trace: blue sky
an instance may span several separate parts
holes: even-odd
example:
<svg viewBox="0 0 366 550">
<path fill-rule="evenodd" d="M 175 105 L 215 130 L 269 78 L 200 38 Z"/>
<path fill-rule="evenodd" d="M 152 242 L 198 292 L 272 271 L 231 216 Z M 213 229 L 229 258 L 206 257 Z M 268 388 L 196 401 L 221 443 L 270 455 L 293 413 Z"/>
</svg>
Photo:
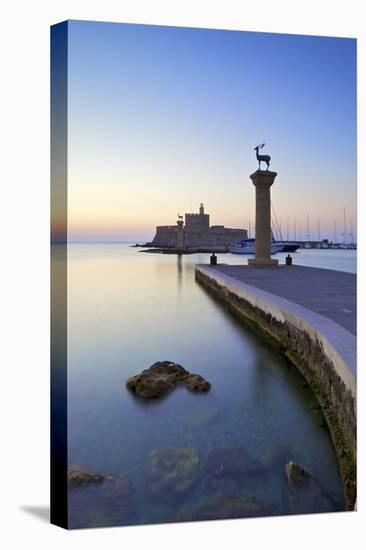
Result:
<svg viewBox="0 0 366 550">
<path fill-rule="evenodd" d="M 300 225 L 304 238 L 307 212 L 313 236 L 317 236 L 317 220 L 319 216 L 322 236 L 333 237 L 335 219 L 340 233 L 343 228 L 343 209 L 346 208 L 348 224 L 356 218 L 356 40 L 349 39 L 123 24 L 70 21 L 69 26 L 69 226 L 71 238 L 93 240 L 138 240 L 152 238 L 155 225 L 175 223 L 177 212 L 197 211 L 200 202 L 204 202 L 213 224 L 247 227 L 250 218 L 254 226 L 254 192 L 249 176 L 257 167 L 253 146 L 266 142 L 263 152 L 272 155 L 271 168 L 279 173 L 272 190 L 272 200 L 283 229 L 289 216 L 291 229 L 296 218 L 298 237 Z"/>
</svg>

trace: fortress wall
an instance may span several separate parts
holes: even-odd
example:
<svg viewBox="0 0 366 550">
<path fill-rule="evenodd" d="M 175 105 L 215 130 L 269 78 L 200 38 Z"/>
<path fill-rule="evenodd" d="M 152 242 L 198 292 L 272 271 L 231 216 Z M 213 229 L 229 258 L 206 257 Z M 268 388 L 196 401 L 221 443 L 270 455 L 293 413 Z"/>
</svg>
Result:
<svg viewBox="0 0 366 550">
<path fill-rule="evenodd" d="M 214 226 L 210 228 L 204 228 L 203 230 L 198 227 L 192 226 L 184 229 L 185 238 L 184 241 L 187 247 L 230 247 L 236 242 L 241 239 L 247 238 L 247 230 L 243 229 L 236 229 L 226 228 L 223 226 Z M 156 234 L 151 244 L 158 247 L 175 247 L 177 238 L 177 226 L 158 226 L 156 229 Z"/>
<path fill-rule="evenodd" d="M 237 241 L 241 239 L 246 238 L 247 233 L 246 230 L 240 230 L 233 232 L 224 229 L 218 230 L 213 230 L 210 227 L 209 231 L 203 232 L 191 232 L 187 231 L 187 236 L 186 240 L 187 246 L 194 247 L 205 246 L 209 247 L 220 246 L 231 246 Z"/>
<path fill-rule="evenodd" d="M 160 246 L 165 247 L 163 246 L 175 247 L 177 239 L 177 226 L 158 226 L 156 229 L 156 234 L 151 244 L 154 246 Z"/>
</svg>

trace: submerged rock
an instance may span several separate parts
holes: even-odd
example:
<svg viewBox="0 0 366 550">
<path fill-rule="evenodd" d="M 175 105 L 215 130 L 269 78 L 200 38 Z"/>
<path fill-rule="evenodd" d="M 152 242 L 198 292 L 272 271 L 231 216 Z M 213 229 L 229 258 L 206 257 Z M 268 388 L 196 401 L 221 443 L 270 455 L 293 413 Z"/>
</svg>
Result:
<svg viewBox="0 0 366 550">
<path fill-rule="evenodd" d="M 126 475 L 110 476 L 104 476 L 100 474 L 93 474 L 98 476 L 97 480 L 92 481 L 90 477 L 82 479 L 88 479 L 88 481 L 71 485 L 68 497 L 69 501 L 69 528 L 92 527 L 122 525 L 137 523 L 136 511 L 135 492 L 132 483 Z"/>
<path fill-rule="evenodd" d="M 235 477 L 262 472 L 263 466 L 259 461 L 252 458 L 246 450 L 245 448 L 233 448 L 231 449 L 220 449 L 214 450 L 209 454 L 205 468 L 206 474 L 211 478 Z"/>
<path fill-rule="evenodd" d="M 181 515 L 177 520 L 184 521 L 199 521 L 221 519 L 233 519 L 249 517 L 257 517 L 275 515 L 277 512 L 275 507 L 272 503 L 261 501 L 251 497 L 237 496 L 224 496 L 212 500 L 207 503 Z"/>
<path fill-rule="evenodd" d="M 179 447 L 175 448 L 155 449 L 150 452 L 146 459 L 146 478 L 148 487 L 150 492 L 164 496 L 181 494 L 188 490 L 197 479 L 199 471 L 199 458 L 197 450 L 193 448 Z"/>
<path fill-rule="evenodd" d="M 286 466 L 286 470 L 288 482 L 287 492 L 289 511 L 293 514 L 313 513 L 326 512 L 331 512 L 335 510 L 335 505 L 331 498 L 326 494 L 317 480 L 311 476 L 311 474 L 294 462 L 290 461 Z"/>
<path fill-rule="evenodd" d="M 305 470 L 303 468 L 292 461 L 291 461 L 285 466 L 288 482 L 291 485 L 299 481 L 303 481 L 311 478 L 311 475 Z"/>
<path fill-rule="evenodd" d="M 112 476 L 108 475 L 108 476 L 90 471 L 85 466 L 75 465 L 69 466 L 68 475 L 68 484 L 70 488 L 102 487 L 106 496 L 121 496 L 130 495 L 132 491 L 132 485 L 129 479 L 124 475 Z"/>
<path fill-rule="evenodd" d="M 197 374 L 190 373 L 180 365 L 176 363 L 168 361 L 160 361 L 155 363 L 149 368 L 136 375 L 129 378 L 126 382 L 126 386 L 138 396 L 146 399 L 160 397 L 170 391 L 179 383 L 184 385 L 190 390 L 196 392 L 207 392 L 211 386 L 203 377 Z"/>
<path fill-rule="evenodd" d="M 69 487 L 78 487 L 90 485 L 97 485 L 102 483 L 108 480 L 112 480 L 112 477 L 105 476 L 101 474 L 92 472 L 83 466 L 77 465 L 71 465 L 68 470 L 68 474 L 67 478 Z"/>
</svg>

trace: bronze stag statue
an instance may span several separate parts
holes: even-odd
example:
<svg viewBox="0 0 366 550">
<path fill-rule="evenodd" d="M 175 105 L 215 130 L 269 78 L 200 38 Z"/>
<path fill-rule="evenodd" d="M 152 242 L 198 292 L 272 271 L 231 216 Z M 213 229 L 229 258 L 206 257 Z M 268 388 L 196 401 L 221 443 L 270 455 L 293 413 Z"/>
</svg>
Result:
<svg viewBox="0 0 366 550">
<path fill-rule="evenodd" d="M 268 155 L 259 155 L 258 151 L 264 147 L 265 143 L 262 144 L 257 146 L 253 149 L 256 151 L 256 157 L 259 163 L 259 171 L 261 168 L 261 162 L 265 162 L 267 165 L 267 171 L 269 168 L 271 157 Z"/>
</svg>

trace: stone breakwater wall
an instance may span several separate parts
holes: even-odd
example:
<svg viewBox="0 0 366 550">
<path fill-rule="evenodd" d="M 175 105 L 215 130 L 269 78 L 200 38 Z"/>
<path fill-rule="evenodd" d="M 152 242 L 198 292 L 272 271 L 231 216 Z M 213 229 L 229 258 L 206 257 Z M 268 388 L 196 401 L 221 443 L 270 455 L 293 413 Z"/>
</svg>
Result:
<svg viewBox="0 0 366 550">
<path fill-rule="evenodd" d="M 213 226 L 204 228 L 194 227 L 184 227 L 184 245 L 191 248 L 221 247 L 225 250 L 241 239 L 246 239 L 248 235 L 246 229 L 227 228 L 223 226 Z M 175 247 L 177 243 L 177 226 L 158 226 L 153 240 L 151 241 L 150 246 L 165 247 Z"/>
<path fill-rule="evenodd" d="M 356 337 L 333 321 L 290 301 L 247 284 L 207 266 L 196 266 L 196 280 L 240 319 L 261 332 L 286 355 L 302 374 L 317 398 L 328 426 L 337 456 L 343 483 L 346 507 L 347 510 L 354 510 L 356 501 Z"/>
</svg>

